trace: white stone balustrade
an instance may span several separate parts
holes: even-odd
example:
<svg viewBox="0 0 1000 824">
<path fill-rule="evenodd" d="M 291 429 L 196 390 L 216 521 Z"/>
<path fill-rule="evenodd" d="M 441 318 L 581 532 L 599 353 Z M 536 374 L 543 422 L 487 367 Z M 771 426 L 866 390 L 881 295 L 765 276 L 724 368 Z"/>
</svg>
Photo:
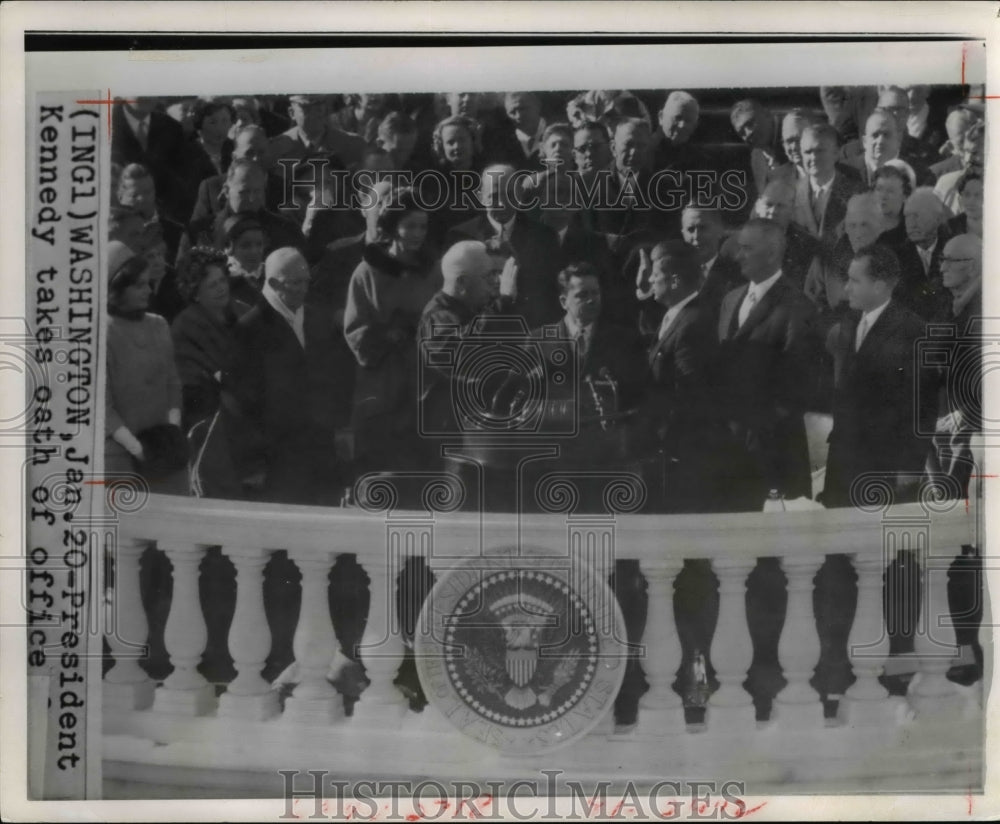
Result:
<svg viewBox="0 0 1000 824">
<path fill-rule="evenodd" d="M 924 766 L 936 746 L 942 753 L 937 775 L 957 770 L 954 753 L 963 752 L 962 783 L 967 781 L 976 738 L 956 725 L 953 742 L 940 723 L 922 743 L 919 726 L 954 706 L 955 686 L 945 678 L 955 637 L 950 625 L 939 626 L 934 616 L 948 615 L 946 566 L 970 533 L 968 517 L 961 508 L 933 515 L 933 570 L 925 578 L 923 614 L 932 624 L 917 638 L 918 678 L 907 699 L 891 698 L 878 680 L 889 648 L 883 620 L 882 581 L 885 565 L 882 515 L 848 510 L 800 513 L 657 517 L 625 515 L 615 519 L 616 555 L 637 560 L 650 586 L 642 665 L 650 685 L 633 735 L 608 737 L 608 724 L 548 757 L 553 764 L 613 763 L 635 774 L 664 775 L 668 758 L 679 769 L 720 770 L 719 760 L 747 755 L 728 746 L 730 740 L 756 741 L 765 753 L 753 769 L 779 763 L 782 776 L 822 774 L 825 757 L 841 776 L 871 778 L 880 768 L 897 769 L 910 756 Z M 105 677 L 106 726 L 120 734 L 183 743 L 194 727 L 156 722 L 168 713 L 197 720 L 201 737 L 234 721 L 259 726 L 263 740 L 289 742 L 280 752 L 327 758 L 323 765 L 365 770 L 349 761 L 363 756 L 354 745 L 339 754 L 335 736 L 349 731 L 353 741 L 382 741 L 378 764 L 367 766 L 383 775 L 429 774 L 405 742 L 433 736 L 439 747 L 431 762 L 454 760 L 449 774 L 460 775 L 470 744 L 461 733 L 441 724 L 410 725 L 406 699 L 392 683 L 404 654 L 397 611 L 397 575 L 407 554 L 424 554 L 439 575 L 459 560 L 510 545 L 510 519 L 450 513 L 434 517 L 432 541 L 401 542 L 395 556 L 387 552 L 387 519 L 370 513 L 153 497 L 142 511 L 123 517 L 115 574 L 115 606 L 128 643 L 146 641 L 147 626 L 139 594 L 139 557 L 148 544 L 164 550 L 172 564 L 173 594 L 164 640 L 174 670 L 158 689 L 150 712 L 148 676 L 111 633 L 108 638 L 115 664 Z M 673 747 L 663 739 L 687 735 L 681 697 L 671 689 L 682 657 L 673 608 L 674 583 L 685 558 L 709 560 L 719 583 L 720 611 L 709 654 L 721 687 L 708 701 L 705 732 Z M 809 684 L 821 650 L 812 607 L 813 579 L 825 555 L 849 552 L 858 576 L 858 606 L 849 638 L 849 653 L 856 680 L 840 702 L 840 729 L 825 729 L 819 696 Z M 788 607 L 778 651 L 787 686 L 776 696 L 770 728 L 758 731 L 752 697 L 743 687 L 753 656 L 746 605 L 747 577 L 761 556 L 779 557 L 787 579 Z M 370 611 L 358 652 L 370 681 L 348 720 L 343 720 L 343 699 L 326 679 L 338 645 L 329 608 L 329 575 L 336 555 L 354 552 L 370 580 Z M 293 644 L 298 681 L 283 710 L 261 673 L 272 643 L 263 603 L 263 570 L 271 551 L 285 548 L 302 575 L 301 606 Z M 216 704 L 213 689 L 197 671 L 208 639 L 198 593 L 199 568 L 206 546 L 220 543 L 236 569 L 236 605 L 228 639 L 237 674 Z M 566 518 L 555 515 L 521 517 L 517 540 L 535 547 L 566 546 Z M 896 735 L 908 700 L 916 710 L 905 740 Z M 246 725 L 234 751 L 246 752 Z M 917 505 L 897 508 L 913 518 L 920 514 Z M 851 741 L 870 748 L 855 759 Z M 217 767 L 238 769 L 245 755 Z M 712 762 L 697 762 L 698 752 L 712 753 Z M 816 735 L 814 748 L 805 746 L 802 735 Z M 823 736 L 839 736 L 832 747 L 824 747 Z M 267 760 L 266 746 L 252 757 Z"/>
<path fill-rule="evenodd" d="M 720 609 L 716 632 L 712 642 L 710 657 L 714 664 L 720 688 L 709 700 L 706 720 L 710 728 L 737 730 L 746 730 L 755 726 L 755 709 L 750 695 L 743 686 L 753 658 L 753 647 L 749 630 L 746 606 L 746 593 L 747 577 L 754 566 L 754 561 L 745 559 L 713 559 L 713 569 L 719 580 Z"/>
<path fill-rule="evenodd" d="M 779 658 L 787 684 L 775 698 L 771 717 L 788 729 L 818 729 L 823 723 L 823 707 L 818 695 L 809 682 L 820 659 L 820 641 L 814 617 L 813 604 L 814 577 L 825 559 L 821 556 L 793 556 L 780 559 L 787 579 L 788 598 L 785 619 L 778 647 Z"/>
<path fill-rule="evenodd" d="M 672 687 L 681 661 L 682 651 L 678 635 L 673 606 L 674 582 L 683 565 L 681 559 L 665 558 L 641 562 L 640 567 L 648 582 L 649 602 L 646 626 L 643 641 L 648 650 L 654 651 L 643 663 L 650 689 L 640 700 L 639 731 L 644 735 L 659 735 L 682 732 L 685 727 L 683 701 Z"/>
<path fill-rule="evenodd" d="M 888 724 L 901 717 L 902 699 L 892 698 L 878 679 L 883 674 L 884 664 L 890 648 L 883 617 L 883 579 L 885 563 L 882 555 L 855 553 L 852 560 L 858 577 L 858 599 L 855 617 L 848 639 L 848 652 L 856 680 L 848 689 L 838 709 L 839 716 L 845 723 L 858 728 L 881 724 Z"/>
<path fill-rule="evenodd" d="M 293 648 L 299 675 L 299 682 L 286 702 L 283 720 L 295 724 L 328 724 L 343 717 L 342 698 L 326 678 L 337 647 L 337 643 L 330 613 L 328 595 L 329 576 L 334 560 L 333 552 L 315 553 L 292 549 L 288 555 L 296 564 L 302 576 L 302 593 L 300 614 L 294 637 Z"/>
<path fill-rule="evenodd" d="M 271 650 L 271 634 L 264 609 L 263 588 L 263 570 L 270 554 L 262 548 L 224 545 L 223 551 L 236 567 L 237 600 L 228 638 L 229 649 L 237 674 L 220 699 L 219 715 L 256 720 L 264 720 L 277 714 L 279 710 L 278 695 L 260 673 Z"/>
<path fill-rule="evenodd" d="M 907 697 L 918 714 L 938 714 L 961 709 L 962 701 L 955 684 L 945 677 L 957 652 L 956 639 L 947 596 L 947 572 L 958 552 L 943 547 L 933 553 L 922 558 L 922 621 L 915 636 L 915 652 L 919 660 L 919 676 L 911 686 Z"/>
<path fill-rule="evenodd" d="M 197 670 L 207 643 L 207 629 L 201 608 L 198 585 L 200 564 L 205 552 L 205 546 L 197 543 L 157 539 L 157 544 L 171 562 L 173 573 L 173 591 L 169 613 L 164 635 L 164 642 L 174 669 L 155 693 L 154 710 L 187 715 L 202 715 L 214 707 L 216 702 L 214 689 Z"/>
<path fill-rule="evenodd" d="M 374 559 L 364 566 L 369 577 L 370 602 L 368 618 L 362 638 L 360 653 L 370 684 L 364 691 L 354 708 L 354 720 L 360 724 L 370 723 L 382 726 L 398 726 L 408 709 L 406 699 L 393 683 L 404 653 L 404 647 L 398 625 L 396 590 L 398 569 L 391 569 L 383 557 Z"/>
</svg>

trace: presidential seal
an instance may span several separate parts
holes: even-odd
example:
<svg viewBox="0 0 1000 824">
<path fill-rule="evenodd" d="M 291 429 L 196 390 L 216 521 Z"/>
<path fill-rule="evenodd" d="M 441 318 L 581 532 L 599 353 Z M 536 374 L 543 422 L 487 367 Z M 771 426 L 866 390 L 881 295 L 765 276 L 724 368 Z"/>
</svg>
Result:
<svg viewBox="0 0 1000 824">
<path fill-rule="evenodd" d="M 626 655 L 624 626 L 616 600 L 606 582 L 608 570 L 598 570 L 578 559 L 511 550 L 465 561 L 441 578 L 424 605 L 420 630 L 415 639 L 418 671 L 429 701 L 463 732 L 508 754 L 541 753 L 562 746 L 590 731 L 610 709 L 622 681 Z"/>
</svg>

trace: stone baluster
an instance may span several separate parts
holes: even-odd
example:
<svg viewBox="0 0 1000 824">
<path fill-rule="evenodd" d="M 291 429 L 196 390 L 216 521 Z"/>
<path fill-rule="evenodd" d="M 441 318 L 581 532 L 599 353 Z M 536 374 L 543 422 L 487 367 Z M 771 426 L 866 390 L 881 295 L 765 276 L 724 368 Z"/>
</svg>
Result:
<svg viewBox="0 0 1000 824">
<path fill-rule="evenodd" d="M 753 650 L 746 609 L 746 578 L 756 562 L 742 559 L 713 559 L 713 568 L 719 580 L 720 606 L 717 628 L 711 644 L 710 657 L 721 688 L 709 699 L 706 720 L 711 729 L 734 731 L 755 729 L 756 725 L 754 708 L 750 694 L 742 686 L 753 659 Z"/>
<path fill-rule="evenodd" d="M 370 580 L 370 598 L 369 613 L 362 639 L 360 653 L 370 684 L 362 693 L 353 710 L 353 719 L 366 726 L 395 727 L 400 725 L 408 709 L 405 697 L 393 683 L 404 654 L 404 647 L 399 622 L 397 618 L 396 581 L 400 569 L 398 565 L 387 563 L 385 559 L 374 556 L 363 564 Z"/>
<path fill-rule="evenodd" d="M 237 674 L 220 699 L 219 715 L 263 721 L 279 713 L 278 695 L 260 674 L 271 648 L 271 635 L 264 608 L 263 591 L 263 572 L 269 553 L 261 547 L 224 546 L 223 551 L 235 566 L 237 590 L 236 605 L 228 637 L 228 644 Z"/>
<path fill-rule="evenodd" d="M 956 638 L 947 595 L 947 573 L 957 551 L 944 548 L 935 548 L 935 555 L 923 555 L 922 586 L 923 622 L 918 627 L 915 639 L 915 653 L 919 660 L 919 672 L 908 693 L 909 703 L 919 716 L 960 710 L 963 701 L 956 684 L 947 679 L 946 674 L 957 652 Z"/>
<path fill-rule="evenodd" d="M 340 695 L 327 679 L 330 665 L 338 648 L 331 617 L 328 596 L 329 576 L 334 559 L 332 553 L 306 550 L 289 550 L 289 556 L 296 564 L 302 576 L 302 593 L 300 614 L 293 641 L 293 647 L 300 680 L 285 705 L 283 721 L 296 724 L 329 724 L 343 717 L 343 704 Z"/>
<path fill-rule="evenodd" d="M 820 643 L 813 610 L 813 594 L 814 578 L 824 559 L 816 556 L 798 557 L 781 558 L 782 568 L 787 578 L 788 603 L 778 649 L 779 658 L 787 684 L 775 698 L 772 719 L 782 727 L 795 730 L 820 728 L 824 725 L 823 707 L 818 694 L 809 683 L 820 657 Z"/>
<path fill-rule="evenodd" d="M 652 561 L 641 561 L 641 569 L 649 584 L 649 601 L 644 641 L 647 651 L 644 667 L 651 688 L 640 700 L 641 713 L 637 734 L 654 736 L 684 731 L 685 721 L 682 698 L 672 688 L 681 660 L 682 652 L 673 609 L 674 582 L 683 565 L 681 559 L 663 558 Z"/>
<path fill-rule="evenodd" d="M 114 556 L 113 587 L 110 594 L 113 601 L 112 620 L 106 636 L 115 664 L 105 677 L 102 689 L 103 704 L 107 712 L 147 709 L 152 705 L 155 685 L 138 663 L 148 638 L 148 624 L 140 593 L 139 577 L 141 557 L 147 542 L 122 538 L 117 544 Z"/>
<path fill-rule="evenodd" d="M 199 598 L 199 567 L 205 552 L 205 546 L 188 543 L 158 542 L 159 548 L 165 552 L 173 570 L 173 593 L 164 636 L 164 642 L 174 669 L 157 690 L 154 702 L 154 710 L 187 715 L 203 715 L 214 709 L 216 701 L 214 689 L 197 670 L 207 643 L 207 630 Z"/>
<path fill-rule="evenodd" d="M 847 690 L 839 707 L 838 716 L 846 724 L 858 728 L 881 724 L 891 724 L 902 719 L 906 703 L 900 698 L 892 698 L 878 679 L 882 675 L 885 661 L 890 649 L 889 638 L 884 624 L 883 599 L 883 580 L 886 564 L 885 555 L 854 553 L 853 560 L 858 579 L 858 599 L 855 617 L 848 639 L 848 653 L 856 680 Z"/>
</svg>

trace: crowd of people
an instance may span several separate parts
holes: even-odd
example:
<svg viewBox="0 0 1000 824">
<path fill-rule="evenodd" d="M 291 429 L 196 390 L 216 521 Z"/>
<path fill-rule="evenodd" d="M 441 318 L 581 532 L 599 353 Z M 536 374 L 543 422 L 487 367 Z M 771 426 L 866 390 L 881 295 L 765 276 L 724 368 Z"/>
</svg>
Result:
<svg viewBox="0 0 1000 824">
<path fill-rule="evenodd" d="M 926 478 L 949 482 L 957 498 L 966 495 L 981 412 L 975 368 L 955 377 L 955 364 L 979 363 L 985 125 L 982 108 L 951 87 L 821 87 L 812 106 L 775 111 L 756 98 L 731 100 L 728 135 L 707 139 L 697 95 L 685 91 L 407 95 L 309 95 L 118 101 L 112 111 L 113 194 L 110 235 L 107 437 L 108 470 L 139 471 L 156 492 L 333 506 L 367 473 L 433 468 L 453 471 L 478 490 L 475 504 L 508 511 L 539 508 L 529 481 L 545 472 L 601 467 L 640 475 L 649 512 L 759 511 L 768 498 L 816 498 L 826 506 L 847 506 L 865 494 L 862 481 L 881 482 L 899 501 L 914 500 Z M 507 451 L 489 446 L 497 436 L 543 435 L 560 448 L 520 487 Z M 809 411 L 832 416 L 824 483 L 818 489 L 806 422 Z M 484 348 L 505 354 L 506 370 L 475 370 Z M 929 324 L 949 324 L 950 334 L 928 336 Z M 583 506 L 604 499 L 582 488 Z M 927 346 L 944 356 L 920 359 Z"/>
</svg>

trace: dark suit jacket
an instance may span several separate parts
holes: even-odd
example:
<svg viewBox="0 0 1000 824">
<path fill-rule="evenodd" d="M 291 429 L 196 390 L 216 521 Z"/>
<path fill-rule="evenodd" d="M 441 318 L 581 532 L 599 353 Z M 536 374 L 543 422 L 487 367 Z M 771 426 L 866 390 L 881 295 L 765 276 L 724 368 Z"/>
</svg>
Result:
<svg viewBox="0 0 1000 824">
<path fill-rule="evenodd" d="M 719 348 L 716 326 L 716 310 L 699 294 L 681 309 L 662 338 L 658 338 L 658 330 L 653 334 L 648 354 L 651 378 L 645 410 L 655 446 L 663 451 L 666 486 L 663 492 L 663 511 L 686 512 L 725 511 L 730 507 L 725 470 L 732 471 L 732 466 L 722 466 L 732 458 L 727 431 L 719 407 L 715 383 Z"/>
<path fill-rule="evenodd" d="M 553 230 L 519 213 L 515 217 L 509 240 L 509 244 L 513 257 L 518 262 L 517 298 L 512 311 L 523 316 L 529 329 L 556 321 L 562 312 L 559 302 L 559 289 L 557 279 L 559 259 L 558 236 Z M 484 212 L 477 217 L 453 227 L 446 236 L 444 248 L 448 248 L 456 242 L 468 239 L 486 241 L 494 237 L 497 233 Z"/>
<path fill-rule="evenodd" d="M 721 307 L 718 329 L 720 343 L 720 391 L 725 417 L 733 424 L 757 466 L 757 476 L 745 479 L 741 492 L 761 507 L 769 490 L 778 489 L 787 497 L 811 496 L 811 477 L 803 414 L 812 403 L 810 374 L 821 362 L 814 328 L 815 310 L 809 300 L 787 278 L 781 277 L 753 309 L 743 325 L 738 327 L 738 310 L 748 291 L 747 285 L 726 294 Z"/>
<path fill-rule="evenodd" d="M 662 338 L 658 337 L 658 329 L 652 337 L 648 355 L 653 387 L 651 403 L 658 411 L 657 417 L 662 424 L 681 436 L 676 442 L 685 443 L 684 434 L 693 434 L 705 418 L 718 412 L 712 403 L 712 391 L 719 347 L 714 313 L 699 293 L 682 308 Z"/>
<path fill-rule="evenodd" d="M 645 241 L 655 242 L 679 234 L 680 203 L 678 199 L 678 208 L 670 211 L 658 208 L 651 195 L 651 173 L 644 173 L 635 177 L 636 195 L 632 199 L 625 193 L 617 171 L 611 170 L 603 180 L 600 176 L 595 181 L 594 186 L 600 186 L 594 207 L 586 210 L 586 218 L 593 230 L 608 234 L 633 238 L 640 242 Z"/>
<path fill-rule="evenodd" d="M 195 192 L 191 188 L 185 171 L 188 159 L 185 139 L 180 124 L 165 114 L 153 111 L 150 115 L 147 145 L 145 151 L 132 131 L 125 116 L 122 104 L 114 104 L 112 108 L 112 162 L 125 166 L 132 163 L 139 163 L 147 167 L 153 175 L 158 199 L 163 202 L 171 218 L 186 224 L 191 212 Z"/>
<path fill-rule="evenodd" d="M 743 285 L 745 281 L 738 265 L 735 261 L 720 254 L 716 256 L 704 280 L 699 293 L 699 301 L 713 314 L 713 318 L 717 320 L 723 299 L 728 292 Z"/>
<path fill-rule="evenodd" d="M 942 226 L 931 258 L 929 270 L 925 272 L 922 261 L 914 243 L 908 240 L 903 244 L 895 249 L 900 262 L 901 278 L 892 296 L 906 307 L 926 321 L 947 320 L 952 300 L 951 295 L 942 284 L 940 262 L 944 247 L 949 237 L 947 228 Z"/>
<path fill-rule="evenodd" d="M 860 314 L 854 311 L 830 332 L 828 346 L 835 362 L 834 425 L 831 434 L 823 498 L 827 506 L 849 505 L 851 484 L 863 473 L 922 472 L 929 442 L 917 433 L 932 431 L 936 413 L 935 397 L 926 382 L 918 393 L 916 382 L 925 378 L 917 366 L 913 343 L 924 335 L 924 321 L 892 300 L 869 331 L 857 353 L 854 345 Z"/>
<path fill-rule="evenodd" d="M 828 246 L 832 246 L 838 238 L 845 215 L 847 202 L 852 196 L 865 190 L 864 184 L 858 179 L 837 171 L 834 176 L 821 223 L 817 224 L 812 207 L 812 198 L 809 177 L 802 177 L 797 181 L 796 190 L 794 222 Z"/>
<path fill-rule="evenodd" d="M 348 420 L 350 399 L 342 390 L 347 370 L 354 367 L 348 361 L 338 365 L 335 329 L 327 313 L 315 306 L 307 305 L 305 311 L 305 348 L 300 345 L 290 326 L 264 299 L 239 320 L 236 329 L 237 343 L 232 370 L 225 376 L 225 387 L 235 398 L 244 417 L 254 432 L 253 444 L 262 451 L 268 475 L 266 483 L 268 500 L 307 503 L 327 497 L 313 486 L 332 482 L 335 474 L 334 428 Z M 328 479 L 322 480 L 324 468 Z"/>
<path fill-rule="evenodd" d="M 226 174 L 204 178 L 199 185 L 195 205 L 187 222 L 195 222 L 203 219 L 208 216 L 213 217 L 225 208 L 226 200 L 223 190 L 226 180 Z M 268 173 L 265 198 L 265 208 L 276 213 L 283 200 L 283 187 L 280 177 Z"/>
</svg>

